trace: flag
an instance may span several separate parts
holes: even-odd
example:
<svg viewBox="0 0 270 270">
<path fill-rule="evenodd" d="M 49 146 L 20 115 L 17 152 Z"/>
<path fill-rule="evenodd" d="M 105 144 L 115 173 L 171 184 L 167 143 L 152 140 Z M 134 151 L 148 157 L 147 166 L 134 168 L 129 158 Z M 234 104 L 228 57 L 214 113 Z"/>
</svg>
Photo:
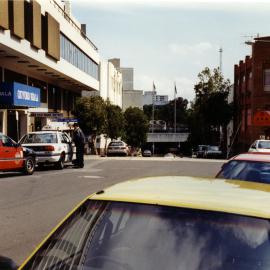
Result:
<svg viewBox="0 0 270 270">
<path fill-rule="evenodd" d="M 175 90 L 174 88 L 175 92 L 174 90 L 175 95 L 177 95 L 177 91 L 176 84 L 175 82 Z"/>
<path fill-rule="evenodd" d="M 153 81 L 153 91 L 157 90 L 156 89 L 155 83 Z"/>
</svg>

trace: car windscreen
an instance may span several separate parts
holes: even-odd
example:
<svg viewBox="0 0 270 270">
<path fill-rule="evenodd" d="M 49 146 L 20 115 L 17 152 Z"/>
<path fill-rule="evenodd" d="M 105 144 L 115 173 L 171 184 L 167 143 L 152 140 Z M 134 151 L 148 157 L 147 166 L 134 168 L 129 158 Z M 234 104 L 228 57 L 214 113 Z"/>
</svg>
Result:
<svg viewBox="0 0 270 270">
<path fill-rule="evenodd" d="M 55 133 L 38 133 L 36 134 L 28 134 L 23 137 L 20 142 L 22 144 L 42 143 L 57 143 L 57 134 Z"/>
<path fill-rule="evenodd" d="M 51 269 L 80 270 L 147 270 L 151 269 L 160 270 L 241 270 L 254 269 L 270 270 L 270 243 L 269 239 L 270 225 L 269 220 L 232 214 L 163 206 L 126 203 L 94 201 L 88 201 L 81 207 L 46 241 L 44 245 L 30 260 L 22 269 L 26 270 L 47 270 Z"/>
<path fill-rule="evenodd" d="M 225 164 L 224 164 L 221 170 L 217 176 L 217 178 L 234 179 L 245 180 L 249 181 L 266 183 L 270 183 L 270 163 L 266 162 L 253 161 L 237 160 L 233 160 L 229 162 Z"/>
<path fill-rule="evenodd" d="M 258 144 L 258 148 L 265 149 L 270 149 L 270 141 L 259 141 Z"/>
</svg>

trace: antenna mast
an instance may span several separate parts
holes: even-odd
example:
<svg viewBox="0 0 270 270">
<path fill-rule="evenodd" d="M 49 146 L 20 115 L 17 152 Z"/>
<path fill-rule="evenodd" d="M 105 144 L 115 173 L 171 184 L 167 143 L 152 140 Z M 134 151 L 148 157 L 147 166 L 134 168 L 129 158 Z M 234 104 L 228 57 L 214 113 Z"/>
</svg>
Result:
<svg viewBox="0 0 270 270">
<path fill-rule="evenodd" d="M 220 64 L 219 65 L 220 73 L 222 73 L 222 56 L 223 50 L 221 46 L 219 50 L 220 56 Z"/>
</svg>

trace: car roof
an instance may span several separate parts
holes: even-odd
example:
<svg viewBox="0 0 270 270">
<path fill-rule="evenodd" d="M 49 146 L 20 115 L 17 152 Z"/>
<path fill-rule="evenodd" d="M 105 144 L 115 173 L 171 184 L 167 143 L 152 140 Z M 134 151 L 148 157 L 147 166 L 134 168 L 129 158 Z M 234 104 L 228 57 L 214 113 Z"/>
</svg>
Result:
<svg viewBox="0 0 270 270">
<path fill-rule="evenodd" d="M 98 192 L 87 198 L 97 200 L 116 201 L 136 203 L 140 203 L 169 206 L 180 207 L 204 210 L 224 212 L 264 218 L 270 218 L 270 185 L 252 182 L 233 180 L 200 178 L 185 176 L 170 176 L 166 177 L 154 177 L 146 178 L 124 182 Z"/>
<path fill-rule="evenodd" d="M 249 161 L 266 162 L 270 162 L 270 152 L 249 152 L 251 153 L 246 153 L 240 154 L 230 159 L 232 160 L 236 160 Z"/>
</svg>

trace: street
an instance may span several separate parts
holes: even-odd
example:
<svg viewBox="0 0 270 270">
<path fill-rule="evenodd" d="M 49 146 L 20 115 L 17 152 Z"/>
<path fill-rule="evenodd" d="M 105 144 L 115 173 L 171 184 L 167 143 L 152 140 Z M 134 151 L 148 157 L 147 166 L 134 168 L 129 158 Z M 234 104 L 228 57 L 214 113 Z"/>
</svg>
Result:
<svg viewBox="0 0 270 270">
<path fill-rule="evenodd" d="M 33 176 L 24 176 L 14 173 L 8 173 L 0 174 L 0 254 L 13 258 L 19 265 L 25 259 L 36 246 L 51 230 L 71 209 L 88 195 L 113 184 L 123 181 L 136 178 L 153 176 L 184 175 L 195 176 L 214 177 L 224 161 L 210 160 L 200 160 L 184 158 L 167 159 L 165 158 L 98 158 L 87 160 L 84 169 L 75 169 L 68 167 L 61 171 L 48 168 L 41 171 L 37 170 Z"/>
</svg>

